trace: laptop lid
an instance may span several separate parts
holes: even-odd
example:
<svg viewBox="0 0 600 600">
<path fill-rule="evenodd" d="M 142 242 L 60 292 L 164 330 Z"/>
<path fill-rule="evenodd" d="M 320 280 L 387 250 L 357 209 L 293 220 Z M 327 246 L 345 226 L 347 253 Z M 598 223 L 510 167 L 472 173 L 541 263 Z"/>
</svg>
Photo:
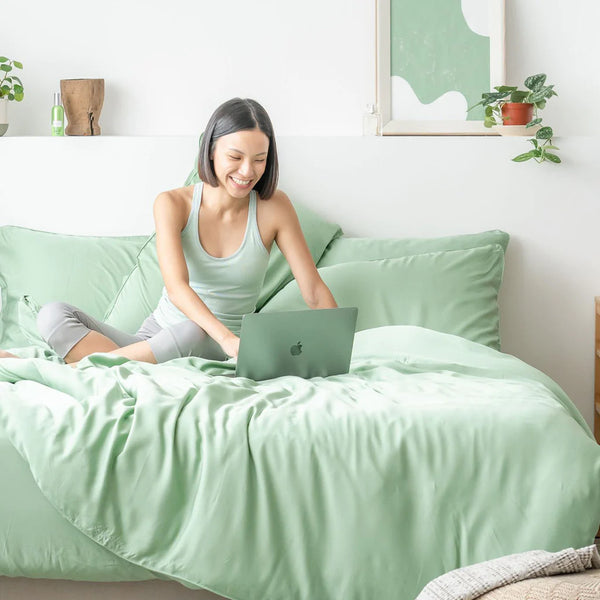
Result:
<svg viewBox="0 0 600 600">
<path fill-rule="evenodd" d="M 257 381 L 287 375 L 293 375 L 308 378 L 320 376 L 324 377 L 348 372 L 353 343 L 358 310 L 356 307 L 327 309 L 313 309 L 265 313 L 254 313 L 243 316 L 240 335 L 240 344 L 235 376 L 246 377 Z"/>
</svg>

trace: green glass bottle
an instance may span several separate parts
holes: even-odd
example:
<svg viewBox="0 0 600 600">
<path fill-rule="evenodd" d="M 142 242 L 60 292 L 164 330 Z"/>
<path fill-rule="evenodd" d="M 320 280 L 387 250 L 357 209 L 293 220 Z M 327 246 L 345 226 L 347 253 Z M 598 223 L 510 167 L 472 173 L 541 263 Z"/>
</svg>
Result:
<svg viewBox="0 0 600 600">
<path fill-rule="evenodd" d="M 54 104 L 52 108 L 51 115 L 51 136 L 64 136 L 64 108 L 61 102 L 61 95 L 59 91 L 54 94 Z"/>
</svg>

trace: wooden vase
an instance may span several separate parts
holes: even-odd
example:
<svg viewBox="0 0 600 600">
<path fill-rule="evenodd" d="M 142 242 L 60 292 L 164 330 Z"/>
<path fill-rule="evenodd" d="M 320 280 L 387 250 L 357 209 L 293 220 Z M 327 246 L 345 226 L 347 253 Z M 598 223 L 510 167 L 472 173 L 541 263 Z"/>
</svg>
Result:
<svg viewBox="0 0 600 600">
<path fill-rule="evenodd" d="M 60 81 L 61 94 L 66 116 L 68 123 L 65 130 L 66 135 L 81 136 L 89 136 L 102 135 L 99 120 L 104 98 L 104 79 L 68 79 Z"/>
</svg>

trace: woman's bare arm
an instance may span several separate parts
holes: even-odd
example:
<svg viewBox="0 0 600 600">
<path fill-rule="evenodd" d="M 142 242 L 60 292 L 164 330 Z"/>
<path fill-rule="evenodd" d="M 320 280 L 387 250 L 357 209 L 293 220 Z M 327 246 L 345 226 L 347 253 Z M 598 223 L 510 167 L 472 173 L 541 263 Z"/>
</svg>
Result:
<svg viewBox="0 0 600 600">
<path fill-rule="evenodd" d="M 275 241 L 287 260 L 298 285 L 303 298 L 307 305 L 312 309 L 321 308 L 336 308 L 337 304 L 331 292 L 320 276 L 311 255 L 292 204 L 286 194 L 278 190 L 269 202 L 274 202 L 273 209 L 276 226 Z"/>
</svg>

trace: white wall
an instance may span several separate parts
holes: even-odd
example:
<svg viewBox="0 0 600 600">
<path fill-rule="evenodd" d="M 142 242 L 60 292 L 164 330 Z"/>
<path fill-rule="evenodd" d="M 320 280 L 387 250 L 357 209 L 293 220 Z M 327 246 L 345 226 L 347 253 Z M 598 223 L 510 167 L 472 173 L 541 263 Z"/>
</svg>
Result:
<svg viewBox="0 0 600 600">
<path fill-rule="evenodd" d="M 280 135 L 360 135 L 363 105 L 374 100 L 375 0 L 305 0 L 296 3 L 277 0 L 145 0 L 105 0 L 84 11 L 79 0 L 63 0 L 59 3 L 36 0 L 2 0 L 0 53 L 23 61 L 26 98 L 21 104 L 11 103 L 10 135 L 46 135 L 49 131 L 49 115 L 53 91 L 58 90 L 60 78 L 103 77 L 106 81 L 105 104 L 100 122 L 106 135 L 198 135 L 216 104 L 233 96 L 253 96 L 266 106 Z M 559 136 L 600 134 L 600 121 L 593 118 L 596 100 L 600 95 L 600 79 L 597 75 L 597 24 L 600 20 L 600 4 L 594 0 L 506 0 L 507 50 L 507 80 L 520 85 L 528 74 L 544 71 L 555 85 L 560 97 L 552 99 L 544 114 Z"/>
<path fill-rule="evenodd" d="M 590 0 L 507 0 L 507 74 L 509 82 L 518 83 L 531 73 L 545 71 L 559 93 L 543 114 L 557 133 L 563 165 L 514 164 L 508 159 L 528 147 L 522 139 L 478 138 L 360 138 L 362 108 L 374 96 L 374 0 L 305 0 L 302 4 L 268 0 L 137 2 L 108 0 L 99 5 L 92 18 L 75 0 L 63 0 L 60 12 L 48 2 L 7 0 L 2 3 L 0 53 L 23 61 L 26 101 L 10 104 L 10 132 L 0 140 L 0 222 L 79 233 L 142 233 L 152 229 L 150 204 L 158 191 L 180 185 L 191 167 L 198 134 L 216 104 L 235 95 L 255 97 L 269 110 L 278 133 L 282 166 L 281 188 L 343 226 L 350 234 L 387 236 L 444 235 L 500 227 L 512 234 L 502 299 L 502 333 L 505 350 L 544 370 L 564 386 L 591 425 L 593 380 L 593 296 L 600 293 L 598 217 L 600 122 L 593 111 L 600 92 L 596 27 L 600 19 L 600 4 Z M 105 77 L 106 95 L 101 121 L 105 137 L 56 139 L 47 137 L 50 102 L 61 77 Z"/>
</svg>

